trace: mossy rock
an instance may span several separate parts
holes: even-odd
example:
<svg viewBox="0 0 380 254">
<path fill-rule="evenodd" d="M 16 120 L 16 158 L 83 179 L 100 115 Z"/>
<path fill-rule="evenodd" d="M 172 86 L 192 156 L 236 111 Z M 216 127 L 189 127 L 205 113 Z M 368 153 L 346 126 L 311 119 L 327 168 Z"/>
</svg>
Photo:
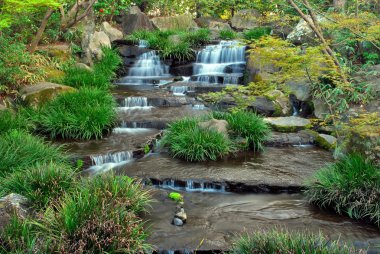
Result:
<svg viewBox="0 0 380 254">
<path fill-rule="evenodd" d="M 269 117 L 264 119 L 275 131 L 284 132 L 296 132 L 300 130 L 309 129 L 313 126 L 312 125 L 309 119 L 302 118 L 300 117 L 291 116 L 289 117 Z"/>
<path fill-rule="evenodd" d="M 74 88 L 73 87 L 61 85 L 53 83 L 45 82 L 41 82 L 34 85 L 24 88 L 21 92 L 21 97 L 26 104 L 33 107 L 36 107 L 45 103 L 53 99 L 60 94 L 62 94 L 68 92 L 75 92 L 78 90 Z"/>
<path fill-rule="evenodd" d="M 48 67 L 44 69 L 46 77 L 46 80 L 52 81 L 56 81 L 62 79 L 65 75 L 66 74 L 62 71 L 54 68 Z"/>
<path fill-rule="evenodd" d="M 315 141 L 318 146 L 324 149 L 331 151 L 335 149 L 337 144 L 337 139 L 334 137 L 330 135 L 322 134 L 318 134 L 316 137 Z"/>
</svg>

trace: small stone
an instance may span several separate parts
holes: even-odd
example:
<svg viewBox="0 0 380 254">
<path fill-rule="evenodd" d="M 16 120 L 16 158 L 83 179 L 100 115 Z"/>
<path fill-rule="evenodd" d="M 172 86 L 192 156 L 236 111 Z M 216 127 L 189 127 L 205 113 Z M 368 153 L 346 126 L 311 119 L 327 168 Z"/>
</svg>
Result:
<svg viewBox="0 0 380 254">
<path fill-rule="evenodd" d="M 184 222 L 180 219 L 178 218 L 174 218 L 172 222 L 172 224 L 174 224 L 176 226 L 183 226 Z"/>
<path fill-rule="evenodd" d="M 184 222 L 186 222 L 187 218 L 187 215 L 183 209 L 181 211 L 175 214 L 175 217 L 180 219 Z"/>
<path fill-rule="evenodd" d="M 319 134 L 316 139 L 315 142 L 316 142 L 318 146 L 327 150 L 331 150 L 335 149 L 337 141 L 337 138 L 334 137 L 330 135 L 323 134 Z"/>
</svg>

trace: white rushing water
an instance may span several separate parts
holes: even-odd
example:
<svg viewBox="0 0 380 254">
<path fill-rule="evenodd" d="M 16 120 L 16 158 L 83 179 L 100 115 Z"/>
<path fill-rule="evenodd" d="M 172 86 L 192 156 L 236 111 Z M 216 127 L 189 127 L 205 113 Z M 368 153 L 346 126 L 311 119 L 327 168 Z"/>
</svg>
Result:
<svg viewBox="0 0 380 254">
<path fill-rule="evenodd" d="M 167 179 L 169 180 L 165 180 L 161 183 L 160 183 L 158 187 L 167 189 L 178 190 L 184 190 L 190 192 L 225 192 L 225 186 L 212 183 L 196 182 L 192 180 L 186 180 L 186 185 L 187 186 L 183 187 L 179 185 L 176 180 L 172 179 Z"/>
<path fill-rule="evenodd" d="M 131 151 L 124 151 L 122 152 L 110 153 L 102 155 L 97 155 L 91 156 L 91 159 L 94 165 L 87 170 L 95 174 L 98 174 L 106 172 L 121 166 L 133 161 L 133 152 Z"/>
<path fill-rule="evenodd" d="M 147 110 L 153 108 L 152 106 L 149 106 L 148 98 L 146 97 L 126 97 L 121 107 L 116 108 L 120 111 L 133 110 L 137 109 L 142 110 Z"/>
<path fill-rule="evenodd" d="M 246 46 L 237 41 L 222 41 L 217 45 L 210 45 L 198 52 L 196 62 L 194 65 L 194 76 L 196 77 L 196 81 L 200 82 L 211 83 L 238 84 L 239 78 L 243 76 L 244 65 L 246 64 L 245 53 Z"/>
<path fill-rule="evenodd" d="M 173 86 L 169 89 L 172 91 L 173 95 L 178 96 L 185 96 L 185 93 L 188 91 L 189 87 L 187 86 Z"/>
</svg>

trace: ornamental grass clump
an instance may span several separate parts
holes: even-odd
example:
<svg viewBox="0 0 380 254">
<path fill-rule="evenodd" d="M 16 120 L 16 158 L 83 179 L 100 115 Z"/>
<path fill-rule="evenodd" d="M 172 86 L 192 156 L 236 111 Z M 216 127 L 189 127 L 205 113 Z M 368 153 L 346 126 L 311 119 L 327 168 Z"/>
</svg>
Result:
<svg viewBox="0 0 380 254">
<path fill-rule="evenodd" d="M 265 254 L 269 253 L 288 254 L 332 254 L 346 254 L 363 253 L 337 241 L 331 241 L 330 239 L 326 239 L 321 233 L 317 235 L 305 233 L 292 233 L 281 230 L 272 230 L 270 231 L 262 231 L 251 234 L 245 234 L 241 236 L 233 243 L 232 254 Z"/>
<path fill-rule="evenodd" d="M 234 136 L 244 138 L 249 147 L 255 151 L 259 151 L 263 149 L 263 143 L 269 138 L 270 134 L 270 128 L 267 123 L 265 123 L 262 117 L 252 112 L 246 111 L 238 111 L 230 113 L 224 112 L 214 112 L 213 117 L 217 119 L 222 119 L 227 121 L 231 130 L 232 130 Z"/>
<path fill-rule="evenodd" d="M 185 118 L 171 123 L 165 134 L 163 141 L 163 145 L 167 146 L 171 155 L 178 158 L 193 162 L 197 161 L 216 160 L 232 152 L 233 150 L 233 143 L 227 137 L 213 129 L 204 129 L 199 126 L 199 119 L 193 118 Z"/>
<path fill-rule="evenodd" d="M 316 172 L 313 178 L 307 182 L 307 187 L 306 194 L 310 202 L 322 208 L 327 208 L 332 209 L 339 214 L 344 214 L 355 219 L 363 219 L 371 222 L 380 227 L 380 168 L 372 163 L 365 160 L 363 156 L 355 154 L 351 154 L 342 159 L 323 168 Z"/>
<path fill-rule="evenodd" d="M 48 102 L 35 112 L 31 116 L 39 131 L 48 135 L 52 138 L 79 139 L 87 140 L 93 138 L 97 139 L 102 137 L 104 133 L 111 129 L 115 122 L 116 117 L 115 102 L 111 94 L 103 90 L 95 88 L 82 88 L 77 92 L 61 94 L 53 100 Z"/>
<path fill-rule="evenodd" d="M 9 131 L 14 130 L 26 130 L 26 131 L 32 128 L 32 126 L 28 119 L 23 116 L 25 115 L 18 113 L 18 114 L 13 112 L 9 110 L 3 110 L 1 111 L 0 112 L 0 135 L 4 134 Z"/>
</svg>

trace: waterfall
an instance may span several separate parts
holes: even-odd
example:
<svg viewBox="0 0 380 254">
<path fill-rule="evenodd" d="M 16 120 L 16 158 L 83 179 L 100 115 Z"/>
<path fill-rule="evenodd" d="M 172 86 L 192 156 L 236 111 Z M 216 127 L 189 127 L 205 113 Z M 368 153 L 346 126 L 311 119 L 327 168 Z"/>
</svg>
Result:
<svg viewBox="0 0 380 254">
<path fill-rule="evenodd" d="M 185 94 L 188 90 L 188 87 L 186 86 L 173 86 L 169 89 L 172 91 L 173 95 L 178 96 L 185 96 Z"/>
<path fill-rule="evenodd" d="M 124 99 L 124 103 L 123 107 L 129 108 L 142 107 L 148 107 L 148 98 L 146 97 L 128 97 Z"/>
<path fill-rule="evenodd" d="M 122 162 L 131 160 L 133 157 L 133 152 L 131 151 L 122 151 L 124 152 L 110 153 L 102 155 L 91 156 L 91 159 L 95 165 L 100 165 L 108 163 L 120 163 Z"/>
<path fill-rule="evenodd" d="M 167 179 L 160 182 L 159 181 L 158 187 L 167 189 L 180 190 L 184 190 L 190 192 L 225 192 L 225 186 L 221 184 L 209 182 L 196 182 L 193 180 L 186 180 L 186 182 L 176 180 L 172 179 Z"/>
<path fill-rule="evenodd" d="M 246 62 L 245 57 L 245 51 L 246 47 L 237 41 L 222 41 L 217 45 L 210 45 L 198 52 L 196 62 L 194 65 L 194 74 L 195 80 L 199 82 L 210 83 L 233 84 L 237 84 L 243 75 Z"/>
</svg>

